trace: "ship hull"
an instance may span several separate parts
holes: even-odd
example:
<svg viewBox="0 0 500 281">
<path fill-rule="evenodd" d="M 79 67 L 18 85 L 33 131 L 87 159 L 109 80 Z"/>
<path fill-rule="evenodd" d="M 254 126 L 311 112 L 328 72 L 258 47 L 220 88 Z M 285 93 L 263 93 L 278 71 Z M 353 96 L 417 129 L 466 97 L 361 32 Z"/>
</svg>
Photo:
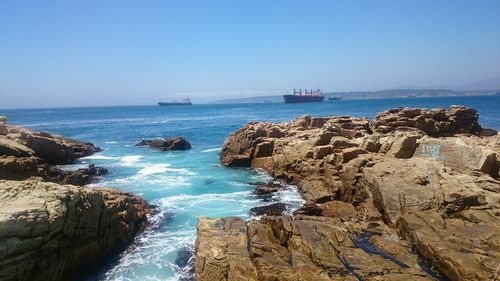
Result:
<svg viewBox="0 0 500 281">
<path fill-rule="evenodd" d="M 169 106 L 184 105 L 192 105 L 192 103 L 182 103 L 166 102 L 159 102 L 158 105 L 161 106 Z"/>
<path fill-rule="evenodd" d="M 283 95 L 285 104 L 286 103 L 300 103 L 319 102 L 323 102 L 324 100 L 324 96 L 310 96 L 290 95 Z"/>
</svg>

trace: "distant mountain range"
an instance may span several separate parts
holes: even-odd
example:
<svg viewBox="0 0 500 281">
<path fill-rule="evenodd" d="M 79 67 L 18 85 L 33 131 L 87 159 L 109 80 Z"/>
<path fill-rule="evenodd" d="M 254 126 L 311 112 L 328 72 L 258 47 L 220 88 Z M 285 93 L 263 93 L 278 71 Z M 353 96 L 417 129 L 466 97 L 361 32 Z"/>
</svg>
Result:
<svg viewBox="0 0 500 281">
<path fill-rule="evenodd" d="M 394 89 L 378 91 L 355 91 L 333 92 L 324 93 L 325 98 L 334 97 L 338 97 L 344 99 L 369 99 L 378 98 L 431 97 L 456 96 L 472 96 L 495 95 L 500 95 L 500 77 L 477 81 L 472 83 L 464 84 L 452 87 L 421 89 L 407 88 L 409 89 Z M 227 104 L 228 103 L 264 103 L 283 102 L 283 97 L 280 95 L 273 95 L 269 96 L 261 96 L 237 98 L 225 99 L 217 100 L 209 103 Z"/>
</svg>

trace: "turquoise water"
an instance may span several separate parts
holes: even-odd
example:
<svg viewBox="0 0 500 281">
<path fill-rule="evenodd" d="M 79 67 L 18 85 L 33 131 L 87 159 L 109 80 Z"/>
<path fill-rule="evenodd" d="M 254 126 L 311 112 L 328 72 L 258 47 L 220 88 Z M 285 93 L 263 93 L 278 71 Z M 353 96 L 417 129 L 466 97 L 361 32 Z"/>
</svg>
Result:
<svg viewBox="0 0 500 281">
<path fill-rule="evenodd" d="M 193 249 L 195 234 L 196 216 L 218 217 L 223 216 L 239 216 L 248 218 L 249 208 L 266 204 L 251 194 L 254 187 L 251 183 L 271 180 L 266 174 L 244 169 L 227 169 L 218 165 L 218 154 L 225 138 L 249 120 L 281 122 L 306 113 L 317 116 L 334 115 L 351 115 L 359 117 L 373 117 L 375 113 L 390 108 L 402 106 L 425 107 L 447 107 L 453 104 L 469 105 L 479 110 L 481 124 L 500 130 L 500 97 L 455 97 L 450 98 L 418 98 L 363 100 L 347 100 L 310 104 L 244 104 L 222 105 L 195 105 L 188 107 L 167 107 L 149 106 L 37 109 L 0 110 L 0 115 L 8 116 L 8 124 L 16 124 L 75 138 L 90 141 L 103 148 L 102 152 L 83 159 L 78 164 L 64 167 L 66 169 L 75 169 L 92 163 L 108 168 L 109 174 L 96 184 L 133 192 L 141 195 L 162 211 L 153 217 L 154 224 L 138 237 L 131 247 L 114 262 L 87 276 L 86 280 L 178 280 L 190 276 L 189 267 L 176 261 L 178 255 Z M 175 152 L 160 152 L 133 145 L 143 138 L 169 137 L 179 135 L 189 140 L 193 147 L 191 151 Z M 295 188 L 291 186 L 278 195 L 279 200 L 286 202 L 290 212 L 302 202 Z"/>
</svg>

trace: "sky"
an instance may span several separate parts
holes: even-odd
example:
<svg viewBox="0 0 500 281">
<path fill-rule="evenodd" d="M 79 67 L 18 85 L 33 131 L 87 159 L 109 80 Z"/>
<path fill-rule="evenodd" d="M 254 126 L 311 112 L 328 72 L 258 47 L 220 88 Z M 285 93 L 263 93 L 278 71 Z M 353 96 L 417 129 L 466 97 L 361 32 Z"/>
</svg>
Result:
<svg viewBox="0 0 500 281">
<path fill-rule="evenodd" d="M 263 0 L 160 1 L 100 0 L 61 1 L 35 0 L 0 0 L 0 108 L 77 106 L 134 105 L 154 104 L 161 99 L 191 97 L 195 103 L 238 96 L 278 95 L 294 88 L 320 88 L 324 91 L 378 90 L 402 87 L 431 87 L 435 85 L 457 85 L 500 76 L 500 0 L 360 0 L 356 1 L 332 0 L 283 1 Z"/>
</svg>

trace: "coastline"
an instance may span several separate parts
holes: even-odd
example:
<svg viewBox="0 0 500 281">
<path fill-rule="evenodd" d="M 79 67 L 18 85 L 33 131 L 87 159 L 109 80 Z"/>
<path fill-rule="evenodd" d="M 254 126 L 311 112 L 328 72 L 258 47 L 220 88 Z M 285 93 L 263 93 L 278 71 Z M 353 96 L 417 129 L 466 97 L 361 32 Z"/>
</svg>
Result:
<svg viewBox="0 0 500 281">
<path fill-rule="evenodd" d="M 237 218 L 199 219 L 196 247 L 196 280 L 267 280 L 273 276 L 279 280 L 368 280 L 379 278 L 386 280 L 431 280 L 446 278 L 453 280 L 487 280 L 499 274 L 498 250 L 493 238 L 483 238 L 500 231 L 500 225 L 494 214 L 499 211 L 499 194 L 500 140 L 496 131 L 482 128 L 477 122 L 477 112 L 471 108 L 451 107 L 447 110 L 393 109 L 380 113 L 372 121 L 347 116 L 316 118 L 304 116 L 287 123 L 250 122 L 227 138 L 220 156 L 221 165 L 232 167 L 247 167 L 264 169 L 276 178 L 296 185 L 307 202 L 291 216 L 265 216 L 259 220 L 243 221 Z M 423 259 L 439 272 L 434 272 L 420 263 Z M 477 238 L 483 241 L 482 245 L 476 243 Z"/>
</svg>

